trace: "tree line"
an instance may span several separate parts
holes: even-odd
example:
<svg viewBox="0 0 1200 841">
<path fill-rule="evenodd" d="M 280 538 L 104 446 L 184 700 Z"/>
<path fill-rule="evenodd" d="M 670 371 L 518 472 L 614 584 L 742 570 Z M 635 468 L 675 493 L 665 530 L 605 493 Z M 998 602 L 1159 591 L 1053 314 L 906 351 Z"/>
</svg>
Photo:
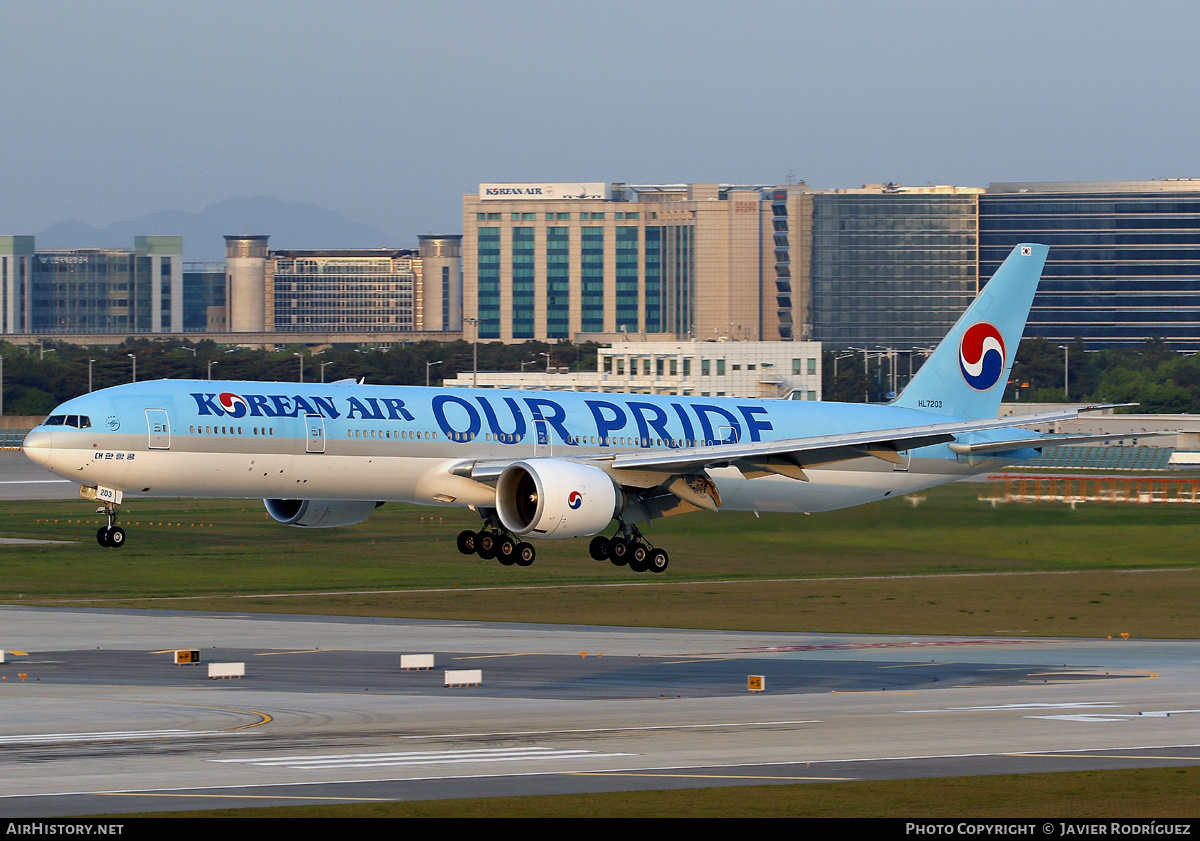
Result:
<svg viewBox="0 0 1200 841">
<path fill-rule="evenodd" d="M 1091 349 L 1080 338 L 1065 346 L 1042 338 L 1023 339 L 1003 397 L 1008 402 L 1079 403 L 1139 403 L 1128 411 L 1143 413 L 1200 413 L 1200 359 L 1193 353 L 1178 353 L 1160 339 L 1149 339 L 1139 344 L 1115 348 Z M 888 356 L 875 353 L 825 351 L 823 361 L 823 395 L 825 400 L 851 402 L 882 402 L 889 399 L 891 375 Z M 907 381 L 910 361 L 914 374 L 926 359 L 922 353 L 902 354 L 896 358 L 896 380 L 901 389 Z"/>
<path fill-rule="evenodd" d="M 61 341 L 18 345 L 0 341 L 3 376 L 3 412 L 8 415 L 45 415 L 61 402 L 89 391 L 89 366 L 92 390 L 131 382 L 135 365 L 138 380 L 166 379 L 256 380 L 298 382 L 302 367 L 305 382 L 319 381 L 323 370 L 325 381 L 352 378 L 374 384 L 424 385 L 427 363 L 440 362 L 430 370 L 431 384 L 473 370 L 473 345 L 468 341 L 406 343 L 375 347 L 336 344 L 315 352 L 303 345 L 290 345 L 271 351 L 229 347 L 210 342 L 158 341 L 140 338 L 111 347 L 81 347 Z M 1007 402 L 1139 403 L 1134 411 L 1150 413 L 1200 413 L 1200 357 L 1176 352 L 1159 338 L 1122 348 L 1089 349 L 1080 338 L 1066 347 L 1037 338 L 1022 340 L 1005 395 Z M 897 355 L 893 362 L 884 354 L 825 350 L 823 357 L 823 397 L 830 402 L 885 402 L 891 394 L 891 363 L 896 366 L 895 384 L 901 389 L 925 360 L 921 353 Z M 543 369 L 548 364 L 573 371 L 595 371 L 598 345 L 530 341 L 521 344 L 481 343 L 477 345 L 479 371 L 512 371 Z"/>
</svg>

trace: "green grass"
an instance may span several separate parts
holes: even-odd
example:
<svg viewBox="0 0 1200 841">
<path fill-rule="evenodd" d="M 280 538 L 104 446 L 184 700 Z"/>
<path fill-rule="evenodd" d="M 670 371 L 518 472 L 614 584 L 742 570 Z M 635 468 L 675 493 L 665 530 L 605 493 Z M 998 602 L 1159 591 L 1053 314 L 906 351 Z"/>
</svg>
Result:
<svg viewBox="0 0 1200 841">
<path fill-rule="evenodd" d="M 142 500 L 131 503 L 123 518 L 130 540 L 121 550 L 100 550 L 93 538 L 101 519 L 83 502 L 11 502 L 0 505 L 0 536 L 78 540 L 71 545 L 0 546 L 0 602 L 50 605 L 86 599 L 88 604 L 284 612 L 789 631 L 1096 636 L 1195 637 L 1200 631 L 1200 608 L 1191 596 L 1200 582 L 1200 512 L 1181 506 L 1010 504 L 993 507 L 978 500 L 990 486 L 964 483 L 926 492 L 919 507 L 899 499 L 820 515 L 694 514 L 656 522 L 649 538 L 670 551 L 673 565 L 665 575 L 638 574 L 587 558 L 586 539 L 539 542 L 536 565 L 524 570 L 457 554 L 453 537 L 480 522 L 472 512 L 388 504 L 359 526 L 328 530 L 291 529 L 271 522 L 257 500 Z"/>
<path fill-rule="evenodd" d="M 326 806 L 292 806 L 239 810 L 217 810 L 157 813 L 155 817 L 201 817 L 332 818 L 363 817 L 489 818 L 548 817 L 596 818 L 605 817 L 825 817 L 1098 819 L 1103 818 L 1194 818 L 1200 801 L 1200 768 L 1192 767 L 837 783 L 825 783 L 542 796 L 349 804 Z"/>
</svg>

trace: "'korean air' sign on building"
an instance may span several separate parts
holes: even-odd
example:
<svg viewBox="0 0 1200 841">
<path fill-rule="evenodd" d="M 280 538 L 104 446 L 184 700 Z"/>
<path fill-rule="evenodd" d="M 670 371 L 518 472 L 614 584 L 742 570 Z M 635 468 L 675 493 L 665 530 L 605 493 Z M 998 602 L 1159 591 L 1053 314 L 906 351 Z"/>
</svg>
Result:
<svg viewBox="0 0 1200 841">
<path fill-rule="evenodd" d="M 608 186 L 603 182 L 575 183 L 507 183 L 479 184 L 479 199 L 484 200 L 556 200 L 609 199 Z"/>
</svg>

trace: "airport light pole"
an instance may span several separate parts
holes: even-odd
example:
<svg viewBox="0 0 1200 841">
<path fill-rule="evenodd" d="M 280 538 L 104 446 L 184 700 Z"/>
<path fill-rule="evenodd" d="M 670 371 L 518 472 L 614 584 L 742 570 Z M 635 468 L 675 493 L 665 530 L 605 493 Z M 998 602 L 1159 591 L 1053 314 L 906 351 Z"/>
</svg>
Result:
<svg viewBox="0 0 1200 841">
<path fill-rule="evenodd" d="M 323 385 L 325 381 L 324 371 L 326 366 L 331 365 L 336 363 L 323 361 L 319 363 L 320 367 L 320 380 Z"/>
<path fill-rule="evenodd" d="M 479 321 L 478 317 L 464 317 L 463 321 L 474 325 L 473 346 L 473 364 L 472 387 L 477 387 L 477 375 L 478 371 L 477 350 L 479 331 Z"/>
<path fill-rule="evenodd" d="M 136 354 L 130 353 L 125 355 L 131 359 L 132 367 L 132 382 L 136 384 Z"/>
<path fill-rule="evenodd" d="M 302 383 L 304 382 L 304 357 L 302 353 L 293 353 L 293 356 L 298 357 L 300 362 L 299 378 L 299 382 Z"/>
<path fill-rule="evenodd" d="M 551 353 L 540 353 L 537 355 L 546 357 L 546 373 L 549 374 L 551 373 Z"/>
<path fill-rule="evenodd" d="M 1064 398 L 1069 400 L 1069 346 L 1065 345 L 1061 345 L 1058 347 L 1064 350 Z"/>
<path fill-rule="evenodd" d="M 212 366 L 220 363 L 218 360 L 211 360 L 207 362 L 207 378 L 210 382 L 212 379 Z"/>
<path fill-rule="evenodd" d="M 434 366 L 440 365 L 444 361 L 437 361 L 433 362 L 426 362 L 426 387 L 428 388 L 430 385 L 430 369 Z"/>
<path fill-rule="evenodd" d="M 90 394 L 93 390 L 93 366 L 96 359 L 88 359 L 88 391 Z"/>
</svg>

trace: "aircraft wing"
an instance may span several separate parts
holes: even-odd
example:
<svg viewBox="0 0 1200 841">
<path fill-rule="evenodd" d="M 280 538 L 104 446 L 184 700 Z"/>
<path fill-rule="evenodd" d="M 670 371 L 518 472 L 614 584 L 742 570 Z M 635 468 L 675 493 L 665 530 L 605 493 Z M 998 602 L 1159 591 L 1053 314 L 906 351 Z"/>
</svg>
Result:
<svg viewBox="0 0 1200 841">
<path fill-rule="evenodd" d="M 612 470 L 690 472 L 709 467 L 733 465 L 743 469 L 748 468 L 757 475 L 779 473 L 803 479 L 802 468 L 871 456 L 895 463 L 901 462 L 899 452 L 941 443 L 953 442 L 957 435 L 987 430 L 1050 422 L 1076 418 L 1080 409 L 1036 414 L 865 431 L 752 443 L 730 444 L 594 456 L 589 461 L 606 462 Z"/>
<path fill-rule="evenodd" d="M 1009 428 L 1076 418 L 1080 412 L 1106 407 L 1084 407 L 1052 412 L 978 420 L 965 420 L 925 425 L 786 439 L 764 442 L 742 443 L 581 456 L 563 455 L 557 456 L 596 465 L 611 473 L 616 480 L 633 487 L 655 487 L 681 475 L 699 473 L 708 467 L 735 466 L 748 477 L 776 474 L 807 481 L 802 469 L 869 456 L 893 463 L 901 463 L 900 452 L 934 444 L 954 442 L 958 435 L 1000 428 Z M 486 483 L 495 483 L 508 465 L 527 458 L 484 459 L 462 462 L 451 469 L 453 473 Z M 1004 442 L 997 449 L 1015 449 L 1014 443 Z"/>
</svg>

